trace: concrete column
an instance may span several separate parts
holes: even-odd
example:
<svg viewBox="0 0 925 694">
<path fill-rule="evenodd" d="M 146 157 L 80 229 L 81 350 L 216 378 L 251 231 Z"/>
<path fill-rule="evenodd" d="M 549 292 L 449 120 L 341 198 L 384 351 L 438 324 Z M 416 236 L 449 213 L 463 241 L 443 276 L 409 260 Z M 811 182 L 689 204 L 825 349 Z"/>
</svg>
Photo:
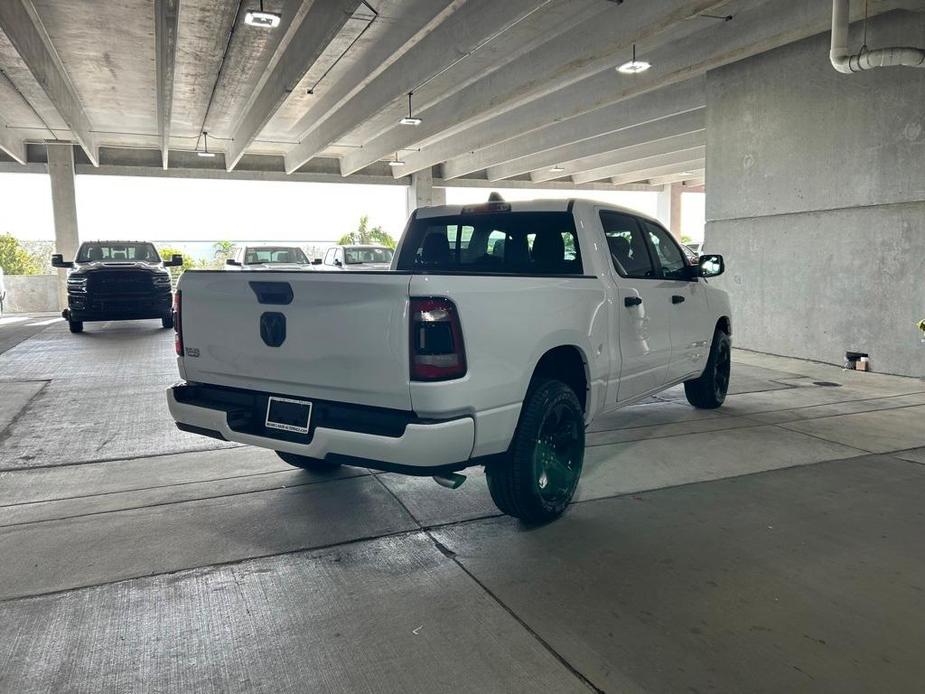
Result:
<svg viewBox="0 0 925 694">
<path fill-rule="evenodd" d="M 55 252 L 62 254 L 65 260 L 74 260 L 79 244 L 74 177 L 75 176 L 73 147 L 72 143 L 47 142 L 48 170 L 50 178 L 55 229 Z M 58 288 L 59 306 L 62 310 L 67 307 L 66 270 L 58 270 Z"/>
<path fill-rule="evenodd" d="M 432 168 L 428 168 L 411 175 L 409 187 L 407 193 L 407 211 L 408 217 L 416 208 L 423 207 L 444 205 L 446 200 L 445 188 L 434 188 Z"/>
<path fill-rule="evenodd" d="M 683 184 L 679 182 L 676 183 L 666 184 L 658 194 L 658 204 L 657 214 L 658 218 L 671 232 L 679 242 L 681 238 L 681 217 Z"/>
</svg>

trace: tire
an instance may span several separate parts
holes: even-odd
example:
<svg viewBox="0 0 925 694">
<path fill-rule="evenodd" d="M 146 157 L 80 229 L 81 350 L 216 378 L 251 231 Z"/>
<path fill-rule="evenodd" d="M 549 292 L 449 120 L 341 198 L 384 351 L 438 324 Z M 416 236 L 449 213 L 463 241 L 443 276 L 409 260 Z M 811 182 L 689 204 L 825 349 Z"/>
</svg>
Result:
<svg viewBox="0 0 925 694">
<path fill-rule="evenodd" d="M 173 314 L 168 315 L 161 318 L 162 328 L 166 329 L 170 329 L 174 327 Z"/>
<path fill-rule="evenodd" d="M 79 333 L 83 332 L 84 326 L 83 321 L 68 321 L 69 329 L 71 333 Z"/>
<path fill-rule="evenodd" d="M 684 383 L 685 394 L 689 403 L 696 408 L 705 409 L 715 409 L 721 406 L 725 400 L 728 389 L 731 369 L 731 337 L 718 328 L 715 332 L 706 368 L 700 377 Z"/>
<path fill-rule="evenodd" d="M 340 467 L 339 463 L 330 463 L 320 459 L 280 451 L 276 451 L 277 455 L 285 462 L 291 465 L 308 471 L 321 473 L 330 472 Z"/>
<path fill-rule="evenodd" d="M 536 383 L 529 389 L 511 447 L 505 457 L 486 466 L 486 478 L 493 501 L 502 512 L 530 523 L 549 522 L 562 514 L 574 495 L 582 469 L 585 437 L 583 408 L 573 390 L 563 382 L 544 378 Z"/>
</svg>

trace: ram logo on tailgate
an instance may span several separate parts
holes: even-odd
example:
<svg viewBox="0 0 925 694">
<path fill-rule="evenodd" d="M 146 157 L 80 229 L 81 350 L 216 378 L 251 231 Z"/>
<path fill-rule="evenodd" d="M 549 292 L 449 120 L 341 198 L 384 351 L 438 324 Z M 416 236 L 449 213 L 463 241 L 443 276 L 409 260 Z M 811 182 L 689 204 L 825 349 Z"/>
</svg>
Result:
<svg viewBox="0 0 925 694">
<path fill-rule="evenodd" d="M 283 344 L 286 338 L 286 319 L 283 314 L 275 312 L 267 312 L 261 315 L 260 322 L 260 334 L 265 344 L 271 347 L 278 347 Z"/>
</svg>

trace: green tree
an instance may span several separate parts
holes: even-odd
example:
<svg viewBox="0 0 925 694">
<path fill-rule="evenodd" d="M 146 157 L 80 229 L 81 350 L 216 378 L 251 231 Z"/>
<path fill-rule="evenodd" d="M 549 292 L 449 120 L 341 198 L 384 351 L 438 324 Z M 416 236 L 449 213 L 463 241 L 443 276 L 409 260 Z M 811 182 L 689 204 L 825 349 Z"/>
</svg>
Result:
<svg viewBox="0 0 925 694">
<path fill-rule="evenodd" d="M 23 248 L 31 255 L 36 267 L 36 274 L 49 275 L 58 272 L 51 266 L 51 256 L 55 250 L 55 246 L 54 242 L 45 240 L 20 241 Z"/>
<path fill-rule="evenodd" d="M 213 261 L 211 264 L 212 268 L 221 269 L 225 264 L 226 260 L 234 255 L 235 245 L 232 241 L 224 240 L 214 242 L 213 247 Z"/>
<path fill-rule="evenodd" d="M 183 266 L 167 268 L 175 282 L 184 271 L 197 267 L 201 264 L 187 254 L 184 254 L 181 249 L 169 247 L 160 247 L 158 250 L 160 257 L 165 261 L 170 260 L 174 254 L 183 256 Z"/>
<path fill-rule="evenodd" d="M 682 234 L 681 239 L 681 243 L 687 245 L 693 242 L 693 240 L 691 237 Z"/>
<path fill-rule="evenodd" d="M 40 274 L 41 266 L 16 238 L 9 233 L 0 235 L 0 265 L 7 275 L 27 275 Z"/>
<path fill-rule="evenodd" d="M 341 237 L 338 242 L 339 245 L 348 245 L 369 244 L 386 246 L 394 249 L 396 245 L 394 239 L 379 226 L 369 228 L 369 222 L 368 215 L 361 215 L 358 229 Z"/>
</svg>

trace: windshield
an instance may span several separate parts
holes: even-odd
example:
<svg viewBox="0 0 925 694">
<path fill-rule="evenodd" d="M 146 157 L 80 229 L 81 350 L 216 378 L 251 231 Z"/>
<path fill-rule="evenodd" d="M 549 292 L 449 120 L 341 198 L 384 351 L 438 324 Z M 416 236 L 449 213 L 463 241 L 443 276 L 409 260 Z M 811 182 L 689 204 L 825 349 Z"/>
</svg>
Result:
<svg viewBox="0 0 925 694">
<path fill-rule="evenodd" d="M 301 248 L 297 247 L 250 247 L 246 249 L 244 264 L 308 264 L 309 262 Z"/>
<path fill-rule="evenodd" d="M 345 250 L 345 264 L 380 263 L 391 263 L 393 255 L 392 249 L 381 247 L 347 247 Z"/>
<path fill-rule="evenodd" d="M 476 213 L 414 220 L 406 234 L 397 269 L 415 272 L 463 272 L 513 274 L 567 275 L 582 273 L 582 264 L 572 214 L 565 212 L 502 212 L 491 214 Z"/>
<path fill-rule="evenodd" d="M 153 245 L 149 243 L 137 243 L 95 242 L 93 243 L 86 243 L 81 246 L 76 259 L 77 263 L 102 261 L 115 262 L 125 262 L 140 261 L 148 263 L 159 263 L 161 259 Z"/>
</svg>

